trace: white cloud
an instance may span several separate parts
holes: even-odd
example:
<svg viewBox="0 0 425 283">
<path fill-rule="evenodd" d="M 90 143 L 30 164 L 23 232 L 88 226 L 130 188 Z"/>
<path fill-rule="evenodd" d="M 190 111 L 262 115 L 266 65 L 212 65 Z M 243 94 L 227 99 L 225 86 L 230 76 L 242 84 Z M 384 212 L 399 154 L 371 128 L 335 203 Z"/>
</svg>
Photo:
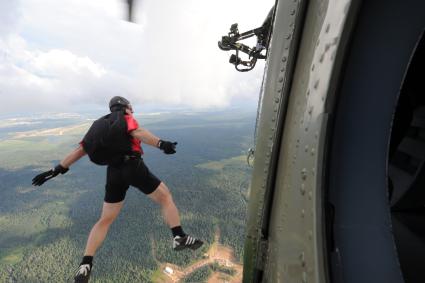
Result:
<svg viewBox="0 0 425 283">
<path fill-rule="evenodd" d="M 17 22 L 16 20 L 19 16 L 19 10 L 20 0 L 17 0 L 13 1 L 3 1 L 0 5 L 0 38 L 5 36 L 12 32 L 16 27 Z"/>
<path fill-rule="evenodd" d="M 137 25 L 121 20 L 124 15 L 123 1 L 113 0 L 76 0 L 70 1 L 42 0 L 27 0 L 22 2 L 4 1 L 0 4 L 0 14 L 10 15 L 0 20 L 4 28 L 0 28 L 0 99 L 7 98 L 7 103 L 0 103 L 1 112 L 13 111 L 38 107 L 47 111 L 64 110 L 86 104 L 105 104 L 111 96 L 119 94 L 126 96 L 135 104 L 151 103 L 172 106 L 186 106 L 198 108 L 230 105 L 230 101 L 257 99 L 263 67 L 261 63 L 255 70 L 247 73 L 239 73 L 227 62 L 230 55 L 218 49 L 217 42 L 228 30 L 232 23 L 239 22 L 241 31 L 257 27 L 262 23 L 273 2 L 263 3 L 260 8 L 258 1 L 194 1 L 144 0 L 137 5 L 136 15 Z M 5 3 L 14 2 L 15 5 Z"/>
</svg>

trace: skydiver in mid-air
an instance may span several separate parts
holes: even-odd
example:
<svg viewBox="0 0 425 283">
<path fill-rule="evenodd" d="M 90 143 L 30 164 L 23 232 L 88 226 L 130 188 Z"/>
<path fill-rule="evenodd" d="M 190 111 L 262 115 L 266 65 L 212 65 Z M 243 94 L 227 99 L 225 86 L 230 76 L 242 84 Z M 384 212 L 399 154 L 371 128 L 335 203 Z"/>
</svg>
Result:
<svg viewBox="0 0 425 283">
<path fill-rule="evenodd" d="M 94 163 L 107 165 L 107 176 L 104 201 L 101 216 L 92 228 L 88 238 L 83 258 L 75 275 L 75 282 L 88 282 L 92 268 L 93 258 L 97 249 L 105 239 L 110 226 L 118 215 L 123 205 L 126 193 L 130 185 L 137 188 L 161 206 L 162 215 L 166 223 L 171 229 L 173 237 L 173 250 L 181 250 L 188 248 L 195 250 L 202 246 L 202 241 L 186 234 L 181 227 L 179 213 L 170 192 L 165 184 L 149 171 L 142 158 L 143 153 L 141 142 L 159 148 L 166 154 L 174 154 L 177 142 L 163 141 L 144 128 L 139 127 L 138 122 L 134 119 L 132 106 L 128 100 L 119 96 L 111 98 L 109 105 L 111 113 L 96 120 L 85 135 L 78 148 L 67 155 L 55 168 L 40 174 L 33 178 L 33 185 L 38 186 L 57 175 L 66 173 L 71 165 L 82 157 L 87 154 Z"/>
</svg>

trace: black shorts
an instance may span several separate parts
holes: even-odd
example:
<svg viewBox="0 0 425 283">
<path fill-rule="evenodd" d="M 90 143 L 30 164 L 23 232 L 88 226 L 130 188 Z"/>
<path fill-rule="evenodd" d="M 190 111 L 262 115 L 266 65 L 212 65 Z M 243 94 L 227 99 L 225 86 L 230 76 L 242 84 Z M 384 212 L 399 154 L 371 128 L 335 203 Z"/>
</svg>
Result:
<svg viewBox="0 0 425 283">
<path fill-rule="evenodd" d="M 144 193 L 147 194 L 154 192 L 161 182 L 156 176 L 151 173 L 140 157 L 126 161 L 123 165 L 117 167 L 111 166 L 107 166 L 107 174 L 106 189 L 104 201 L 108 203 L 116 203 L 124 200 L 127 191 L 130 185 L 135 187 Z"/>
</svg>

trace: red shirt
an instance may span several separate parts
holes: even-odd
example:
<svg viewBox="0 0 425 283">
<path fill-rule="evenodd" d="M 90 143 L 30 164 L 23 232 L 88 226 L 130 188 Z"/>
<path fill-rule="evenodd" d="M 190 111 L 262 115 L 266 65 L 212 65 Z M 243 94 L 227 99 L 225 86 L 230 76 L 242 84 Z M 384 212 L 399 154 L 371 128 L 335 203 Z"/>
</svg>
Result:
<svg viewBox="0 0 425 283">
<path fill-rule="evenodd" d="M 127 123 L 127 131 L 129 134 L 133 131 L 139 128 L 139 126 L 137 120 L 134 119 L 133 115 L 129 114 L 124 115 L 124 116 Z M 143 151 L 141 145 L 141 141 L 133 137 L 131 137 L 131 141 L 132 149 L 134 152 L 139 152 L 137 153 L 143 154 Z"/>
</svg>

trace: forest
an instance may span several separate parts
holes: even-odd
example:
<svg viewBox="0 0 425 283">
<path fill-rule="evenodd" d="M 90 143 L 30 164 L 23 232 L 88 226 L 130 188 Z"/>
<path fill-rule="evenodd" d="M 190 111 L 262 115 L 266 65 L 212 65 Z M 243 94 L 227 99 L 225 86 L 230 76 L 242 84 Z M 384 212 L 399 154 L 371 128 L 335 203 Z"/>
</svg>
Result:
<svg viewBox="0 0 425 283">
<path fill-rule="evenodd" d="M 214 239 L 215 230 L 220 229 L 220 243 L 234 249 L 237 259 L 242 261 L 246 218 L 246 205 L 251 169 L 245 161 L 246 150 L 252 146 L 255 118 L 255 114 L 247 111 L 233 111 L 220 113 L 170 114 L 154 117 L 137 117 L 140 123 L 161 138 L 178 142 L 176 155 L 165 155 L 157 149 L 144 146 L 144 161 L 153 173 L 167 184 L 180 211 L 183 229 L 207 242 L 201 250 L 176 252 L 172 250 L 171 233 L 162 220 L 159 208 L 148 198 L 134 188 L 129 189 L 122 212 L 111 228 L 106 240 L 96 255 L 91 282 L 152 282 L 160 263 L 167 262 L 181 266 L 186 266 L 201 258 Z M 51 122 L 46 124 L 49 128 L 44 128 L 39 124 L 37 130 L 9 128 L 7 134 L 3 128 L 0 144 L 0 282 L 65 282 L 72 277 L 81 259 L 88 233 L 100 214 L 104 195 L 105 167 L 93 165 L 86 157 L 74 165 L 68 173 L 58 176 L 40 187 L 31 187 L 31 180 L 35 175 L 54 166 L 64 155 L 78 144 L 91 121 L 84 117 L 79 119 L 73 117 L 72 121 L 67 120 L 60 124 Z M 193 275 L 202 282 L 218 267 L 210 266 Z M 60 133 L 45 130 L 61 128 Z"/>
</svg>

